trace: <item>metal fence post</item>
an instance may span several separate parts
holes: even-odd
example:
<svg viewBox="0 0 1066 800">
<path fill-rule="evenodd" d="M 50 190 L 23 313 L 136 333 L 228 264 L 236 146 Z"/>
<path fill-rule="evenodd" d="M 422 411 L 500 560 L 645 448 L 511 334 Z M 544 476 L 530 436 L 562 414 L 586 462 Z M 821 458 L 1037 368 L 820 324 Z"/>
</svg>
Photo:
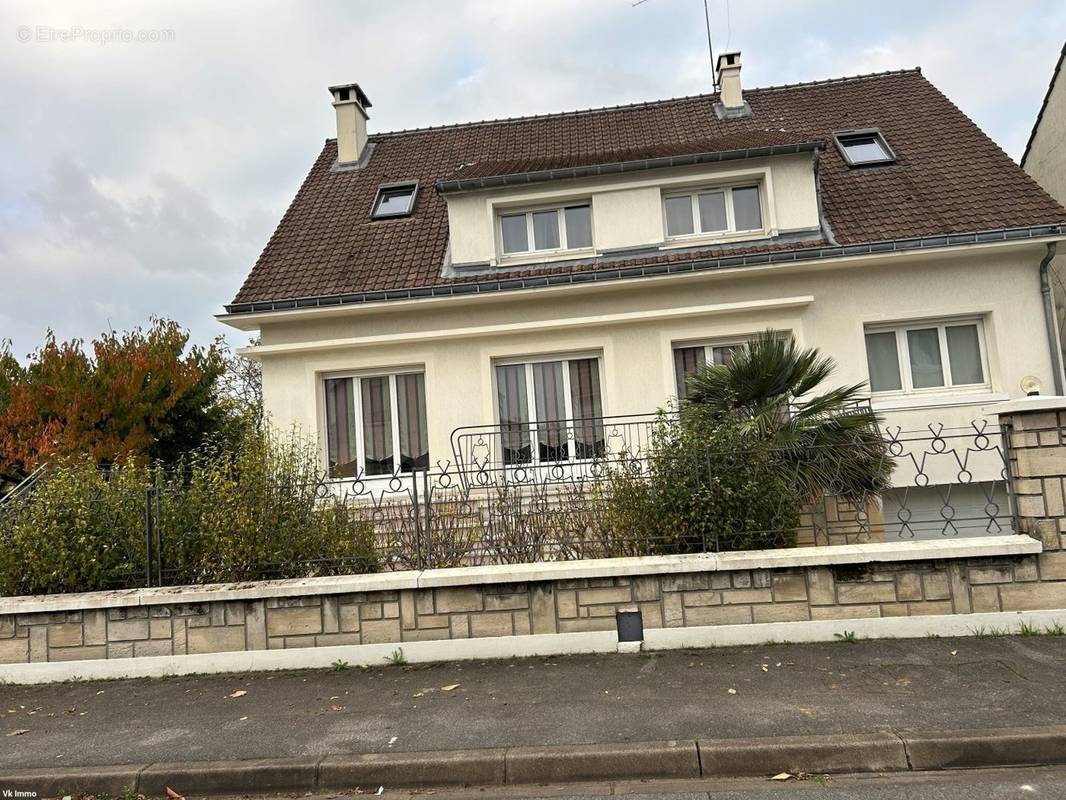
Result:
<svg viewBox="0 0 1066 800">
<path fill-rule="evenodd" d="M 433 568 L 434 564 L 432 526 L 433 528 L 432 499 L 430 477 L 430 472 L 428 468 L 423 472 L 424 487 L 423 496 L 425 504 L 424 525 L 426 543 L 425 550 L 425 568 Z"/>
<path fill-rule="evenodd" d="M 411 478 L 411 490 L 410 495 L 412 506 L 412 517 L 415 551 L 415 563 L 417 569 L 424 569 L 424 556 L 422 542 L 422 529 L 420 515 L 420 504 L 418 494 L 418 485 L 417 470 L 412 469 Z"/>
<path fill-rule="evenodd" d="M 152 587 L 153 570 L 152 568 L 154 559 L 153 554 L 153 490 L 148 488 L 145 492 L 144 503 L 144 524 L 145 546 L 145 587 Z"/>
<path fill-rule="evenodd" d="M 156 543 L 155 551 L 156 555 L 155 564 L 157 586 L 164 586 L 163 576 L 163 549 L 165 531 L 163 522 L 164 518 L 162 504 L 162 491 L 157 488 L 153 490 L 155 498 L 155 524 L 154 524 Z"/>
</svg>

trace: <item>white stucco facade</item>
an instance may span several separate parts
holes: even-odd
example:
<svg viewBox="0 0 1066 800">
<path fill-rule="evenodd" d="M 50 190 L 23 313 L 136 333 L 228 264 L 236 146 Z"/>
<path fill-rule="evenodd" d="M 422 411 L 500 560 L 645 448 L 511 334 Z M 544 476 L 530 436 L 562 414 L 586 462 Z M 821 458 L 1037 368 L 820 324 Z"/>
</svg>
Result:
<svg viewBox="0 0 1066 800">
<path fill-rule="evenodd" d="M 497 241 L 497 215 L 508 210 L 581 201 L 590 201 L 596 253 L 664 244 L 665 234 L 662 207 L 663 193 L 693 187 L 751 184 L 759 186 L 765 238 L 784 232 L 820 230 L 812 152 L 793 155 L 727 161 L 716 164 L 653 170 L 601 177 L 551 181 L 527 187 L 446 194 L 448 205 L 450 262 L 455 265 L 472 264 L 506 265 L 536 263 L 536 257 L 502 258 Z M 687 246 L 699 243 L 699 237 L 678 242 L 675 246 Z M 732 237 L 713 236 L 704 241 L 719 243 Z M 754 240 L 751 234 L 732 239 Z M 558 254 L 543 258 L 557 260 Z"/>
<path fill-rule="evenodd" d="M 1004 399 L 1022 396 L 1021 379 L 1035 376 L 1050 394 L 1054 366 L 1048 349 L 1037 267 L 1047 248 L 1043 241 L 980 245 L 782 265 L 450 298 L 404 301 L 249 315 L 240 320 L 241 327 L 261 329 L 262 344 L 251 352 L 262 361 L 266 410 L 274 425 L 322 439 L 324 426 L 323 379 L 337 373 L 377 373 L 408 368 L 424 370 L 431 464 L 452 459 L 450 437 L 454 428 L 496 422 L 494 364 L 501 359 L 560 354 L 594 355 L 600 357 L 604 414 L 608 416 L 652 412 L 676 395 L 672 349 L 677 343 L 731 341 L 770 327 L 790 331 L 803 346 L 815 346 L 838 361 L 834 385 L 868 380 L 864 333 L 869 325 L 925 320 L 980 319 L 983 330 L 986 385 L 873 396 L 888 425 L 911 431 L 939 421 L 949 427 L 964 426 Z"/>
</svg>

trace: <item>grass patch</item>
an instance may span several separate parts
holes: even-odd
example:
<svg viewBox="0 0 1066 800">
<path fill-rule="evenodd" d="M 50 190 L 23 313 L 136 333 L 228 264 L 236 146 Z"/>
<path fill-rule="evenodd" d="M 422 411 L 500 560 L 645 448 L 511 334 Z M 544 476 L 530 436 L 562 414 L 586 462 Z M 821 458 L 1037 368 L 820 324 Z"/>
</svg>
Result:
<svg viewBox="0 0 1066 800">
<path fill-rule="evenodd" d="M 408 662 L 402 648 L 398 648 L 389 655 L 385 657 L 385 661 L 391 666 L 402 666 L 407 665 Z"/>
<path fill-rule="evenodd" d="M 858 640 L 857 634 L 853 631 L 845 630 L 841 633 L 834 633 L 834 636 L 838 641 L 855 644 Z"/>
</svg>

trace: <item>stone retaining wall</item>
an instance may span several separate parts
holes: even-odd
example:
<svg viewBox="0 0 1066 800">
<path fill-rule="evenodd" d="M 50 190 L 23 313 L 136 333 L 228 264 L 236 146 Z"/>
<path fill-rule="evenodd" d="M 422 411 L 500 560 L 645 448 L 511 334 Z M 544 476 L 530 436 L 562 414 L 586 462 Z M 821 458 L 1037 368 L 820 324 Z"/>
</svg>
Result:
<svg viewBox="0 0 1066 800">
<path fill-rule="evenodd" d="M 266 596 L 285 592 L 285 583 L 264 582 L 261 586 L 221 587 L 215 592 L 196 589 L 197 602 L 181 602 L 182 590 L 148 590 L 122 595 L 101 594 L 110 606 L 0 614 L 0 663 L 132 658 L 234 651 L 416 641 L 613 630 L 619 608 L 639 607 L 646 629 L 754 623 L 1066 608 L 1066 551 L 1038 553 L 1040 543 L 1018 535 L 982 540 L 984 552 L 1002 550 L 1006 555 L 954 557 L 967 551 L 966 543 L 921 542 L 825 548 L 826 557 L 860 562 L 741 569 L 746 556 L 707 558 L 701 556 L 591 562 L 590 575 L 621 567 L 624 574 L 501 582 L 500 568 L 469 568 L 467 582 L 433 588 L 405 588 L 359 592 L 343 591 L 343 579 L 311 579 L 289 596 Z M 778 563 L 814 558 L 810 549 L 798 548 L 765 556 Z M 907 554 L 906 560 L 864 560 L 871 548 Z M 410 573 L 393 576 L 363 576 L 377 581 L 411 585 Z M 538 565 L 541 578 L 551 573 L 554 565 Z M 8 599 L 0 608 L 15 608 L 19 599 Z M 923 553 L 945 557 L 910 560 Z M 83 596 L 82 606 L 92 606 L 93 596 Z M 649 566 L 647 575 L 632 560 Z M 479 573 L 492 579 L 476 583 Z M 945 552 L 944 544 L 962 545 Z"/>
</svg>

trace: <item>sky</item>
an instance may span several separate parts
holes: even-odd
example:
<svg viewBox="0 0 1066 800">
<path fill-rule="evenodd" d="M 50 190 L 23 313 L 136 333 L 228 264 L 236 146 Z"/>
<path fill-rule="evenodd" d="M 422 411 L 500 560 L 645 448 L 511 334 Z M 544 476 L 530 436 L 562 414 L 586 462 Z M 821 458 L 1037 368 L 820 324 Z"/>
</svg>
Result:
<svg viewBox="0 0 1066 800">
<path fill-rule="evenodd" d="M 422 0 L 287 2 L 256 0 L 109 3 L 6 0 L 0 8 L 0 336 L 20 359 L 39 346 L 49 328 L 62 340 L 143 325 L 155 316 L 176 319 L 201 343 L 223 334 L 237 347 L 248 337 L 213 319 L 235 294 L 335 125 L 327 85 L 358 81 L 372 101 L 370 132 L 617 104 L 708 92 L 712 86 L 701 0 L 475 0 Z M 1066 4 L 1060 1 L 855 3 L 843 0 L 709 0 L 715 50 L 741 49 L 744 86 L 766 86 L 917 66 L 1014 159 L 1020 159 L 1066 35 Z"/>
</svg>

